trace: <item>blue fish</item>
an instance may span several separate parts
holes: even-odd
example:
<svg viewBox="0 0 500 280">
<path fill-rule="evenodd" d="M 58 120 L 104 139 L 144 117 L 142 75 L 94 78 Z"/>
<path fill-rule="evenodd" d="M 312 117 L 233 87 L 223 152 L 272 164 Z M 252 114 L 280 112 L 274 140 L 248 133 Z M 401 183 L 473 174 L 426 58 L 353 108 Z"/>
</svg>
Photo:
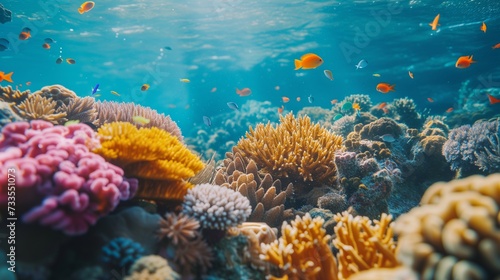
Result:
<svg viewBox="0 0 500 280">
<path fill-rule="evenodd" d="M 308 98 L 308 102 L 311 103 L 315 102 L 314 101 L 314 98 L 311 94 Z"/>
<path fill-rule="evenodd" d="M 99 89 L 99 84 L 97 84 L 93 87 L 95 88 L 92 88 L 92 93 L 90 94 L 94 95 L 97 91 L 99 91 L 98 87 Z"/>
<path fill-rule="evenodd" d="M 227 102 L 227 106 L 231 109 L 235 110 L 239 110 L 239 109 L 238 105 L 234 102 Z"/>
<path fill-rule="evenodd" d="M 207 116 L 203 116 L 203 120 L 204 124 L 208 126 L 209 127 L 211 127 L 211 119 Z"/>
<path fill-rule="evenodd" d="M 363 60 L 359 61 L 357 65 L 355 65 L 356 67 L 356 69 L 360 69 L 365 68 L 368 64 L 366 60 Z"/>
<path fill-rule="evenodd" d="M 396 140 L 392 134 L 385 134 L 381 136 L 378 137 L 383 141 L 389 143 L 395 142 Z"/>
</svg>

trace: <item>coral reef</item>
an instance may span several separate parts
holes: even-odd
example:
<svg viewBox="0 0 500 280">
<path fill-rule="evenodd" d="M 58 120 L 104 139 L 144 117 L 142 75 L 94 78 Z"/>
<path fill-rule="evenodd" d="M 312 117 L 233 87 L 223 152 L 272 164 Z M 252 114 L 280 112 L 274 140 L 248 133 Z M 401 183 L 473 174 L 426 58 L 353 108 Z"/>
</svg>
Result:
<svg viewBox="0 0 500 280">
<path fill-rule="evenodd" d="M 119 269 L 124 268 L 128 269 L 133 263 L 143 255 L 144 251 L 141 245 L 127 238 L 120 237 L 112 240 L 102 248 L 101 260 L 110 267 Z"/>
<path fill-rule="evenodd" d="M 372 103 L 370 98 L 369 95 L 359 94 L 353 94 L 348 96 L 347 96 L 341 101 L 337 103 L 333 106 L 332 111 L 335 114 L 339 113 L 344 114 L 350 114 L 354 113 L 354 109 L 350 105 L 348 109 L 345 103 L 349 103 L 352 104 L 357 103 L 360 107 L 360 111 L 364 112 L 368 112 L 372 106 Z"/>
<path fill-rule="evenodd" d="M 298 117 L 308 116 L 311 120 L 312 122 L 321 124 L 323 126 L 327 125 L 333 116 L 332 115 L 332 111 L 321 107 L 304 107 L 296 113 Z"/>
<path fill-rule="evenodd" d="M 26 99 L 18 105 L 13 107 L 17 114 L 23 118 L 27 120 L 44 120 L 52 123 L 53 124 L 59 124 L 63 123 L 68 120 L 65 118 L 67 114 L 64 112 L 56 112 L 57 102 L 50 98 L 46 98 L 41 95 L 37 95 L 33 94 Z"/>
<path fill-rule="evenodd" d="M 123 279 L 128 280 L 138 280 L 151 279 L 174 280 L 179 280 L 180 278 L 178 274 L 170 267 L 167 260 L 159 256 L 153 255 L 149 255 L 151 256 L 146 256 L 139 259 L 132 265 L 129 272 L 129 276 L 128 276 Z"/>
<path fill-rule="evenodd" d="M 420 114 L 416 110 L 416 104 L 412 99 L 405 97 L 406 98 L 401 98 L 393 100 L 392 105 L 393 110 L 396 114 L 394 117 L 395 120 L 406 125 L 411 128 L 421 128 L 423 120 Z"/>
<path fill-rule="evenodd" d="M 22 117 L 21 119 L 11 108 L 6 102 L 0 101 L 0 129 L 1 129 L 6 125 L 9 123 L 15 122 L 22 121 Z"/>
<path fill-rule="evenodd" d="M 262 244 L 262 252 L 261 259 L 265 260 L 276 267 L 277 271 L 271 271 L 271 276 L 267 279 L 308 279 L 313 280 L 332 279 L 336 279 L 337 271 L 337 263 L 328 244 L 330 239 L 322 227 L 324 221 L 320 216 L 313 219 L 307 212 L 302 218 L 298 216 L 289 225 L 287 222 L 283 223 L 281 231 L 282 236 L 277 240 L 269 244 Z"/>
<path fill-rule="evenodd" d="M 494 174 L 487 177 L 476 175 L 464 179 L 435 183 L 427 190 L 422 198 L 420 206 L 403 215 L 396 221 L 395 230 L 399 237 L 397 259 L 406 266 L 411 268 L 419 274 L 419 279 L 498 279 L 500 272 L 499 238 L 500 234 L 498 223 L 500 200 L 500 174 Z"/>
<path fill-rule="evenodd" d="M 180 245 L 188 243 L 190 239 L 191 240 L 195 238 L 198 234 L 197 230 L 200 228 L 200 224 L 197 220 L 182 213 L 177 214 L 175 213 L 166 213 L 165 218 L 160 220 L 160 226 L 158 232 L 158 237 L 161 239 L 167 238 L 171 241 L 173 245 Z"/>
<path fill-rule="evenodd" d="M 121 200 L 128 200 L 133 196 L 137 188 L 137 180 L 123 178 L 123 170 L 107 162 L 102 157 L 89 151 L 98 145 L 98 140 L 93 129 L 83 124 L 71 125 L 67 127 L 59 126 L 54 126 L 49 122 L 39 121 L 11 123 L 3 128 L 0 143 L 0 149 L 3 153 L 0 159 L 0 185 L 7 186 L 9 168 L 17 172 L 16 189 L 16 196 L 20 198 L 17 210 L 23 214 L 22 220 L 27 223 L 33 223 L 37 222 L 72 235 L 85 233 L 90 225 L 92 225 L 101 217 L 112 211 Z M 6 205 L 7 197 L 6 187 L 0 195 L 0 201 L 2 205 Z"/>
<path fill-rule="evenodd" d="M 10 104 L 19 104 L 28 98 L 30 94 L 29 90 L 24 91 L 14 90 L 11 86 L 3 87 L 0 86 L 0 100 Z"/>
</svg>

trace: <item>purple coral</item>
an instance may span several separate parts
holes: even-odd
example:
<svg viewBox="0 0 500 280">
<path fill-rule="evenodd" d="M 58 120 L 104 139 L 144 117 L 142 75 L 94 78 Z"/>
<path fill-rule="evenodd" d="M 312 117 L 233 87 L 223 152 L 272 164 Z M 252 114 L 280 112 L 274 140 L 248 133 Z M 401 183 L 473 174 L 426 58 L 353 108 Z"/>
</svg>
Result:
<svg viewBox="0 0 500 280">
<path fill-rule="evenodd" d="M 120 201 L 130 199 L 137 189 L 138 183 L 136 179 L 128 179 L 123 177 L 123 170 L 107 162 L 100 156 L 89 151 L 100 143 L 94 131 L 89 127 L 83 124 L 64 126 L 55 126 L 48 122 L 38 120 L 36 121 L 11 123 L 4 127 L 0 141 L 0 186 L 7 186 L 9 168 L 15 169 L 16 179 L 16 201 L 21 201 L 26 209 L 20 208 L 23 222 L 30 223 L 37 222 L 72 235 L 82 234 L 101 217 L 114 210 Z M 5 205 L 7 200 L 7 190 L 3 187 L 0 192 L 0 204 Z"/>
</svg>

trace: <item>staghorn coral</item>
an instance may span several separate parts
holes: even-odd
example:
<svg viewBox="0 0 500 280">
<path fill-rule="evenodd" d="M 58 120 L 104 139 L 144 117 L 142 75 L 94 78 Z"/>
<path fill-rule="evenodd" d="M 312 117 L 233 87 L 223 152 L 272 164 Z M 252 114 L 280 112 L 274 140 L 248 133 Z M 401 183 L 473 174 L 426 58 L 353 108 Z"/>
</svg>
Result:
<svg viewBox="0 0 500 280">
<path fill-rule="evenodd" d="M 24 91 L 14 90 L 11 86 L 3 87 L 0 86 L 0 100 L 6 102 L 10 104 L 15 104 L 13 105 L 19 104 L 28 98 L 30 94 L 29 90 Z"/>
<path fill-rule="evenodd" d="M 500 174 L 494 174 L 487 177 L 476 175 L 464 179 L 435 183 L 427 190 L 422 198 L 420 206 L 403 215 L 396 221 L 395 230 L 399 236 L 397 257 L 399 261 L 419 274 L 419 279 L 498 279 L 500 275 L 500 234 L 498 217 L 500 217 Z"/>
<path fill-rule="evenodd" d="M 281 231 L 282 236 L 277 240 L 269 244 L 261 244 L 263 253 L 260 255 L 261 259 L 266 261 L 278 268 L 277 275 L 272 274 L 266 279 L 289 279 L 293 280 L 306 279 L 310 280 L 337 279 L 337 264 L 328 244 L 330 239 L 326 232 L 322 227 L 324 221 L 320 216 L 312 219 L 308 212 L 302 218 L 298 216 L 289 224 L 284 221 Z"/>
<path fill-rule="evenodd" d="M 128 280 L 139 280 L 152 279 L 171 280 L 176 280 L 180 279 L 179 275 L 170 267 L 166 259 L 159 256 L 154 255 L 150 255 L 141 258 L 136 261 L 131 267 L 129 271 L 129 275 L 123 279 Z"/>
<path fill-rule="evenodd" d="M 84 98 L 77 98 L 70 100 L 68 104 L 64 104 L 57 108 L 57 112 L 66 114 L 66 120 L 77 120 L 80 122 L 84 122 L 91 123 L 97 126 L 97 112 L 94 98 L 90 97 L 86 97 Z M 63 124 L 60 120 L 58 124 Z"/>
<path fill-rule="evenodd" d="M 284 219 L 290 216 L 292 211 L 291 209 L 285 209 L 285 205 L 286 201 L 291 199 L 293 194 L 293 186 L 290 182 L 285 190 L 282 188 L 280 180 L 273 180 L 269 173 L 263 174 L 259 174 L 258 168 L 253 160 L 247 160 L 239 153 L 237 148 L 233 146 L 233 153 L 226 153 L 226 158 L 223 162 L 223 166 L 218 170 L 214 178 L 214 183 L 231 189 L 240 193 L 249 199 L 252 209 L 252 213 L 247 220 L 251 222 L 264 222 L 273 227 L 281 225 Z"/>
<path fill-rule="evenodd" d="M 136 197 L 158 200 L 181 200 L 191 185 L 183 180 L 193 176 L 203 168 L 203 164 L 199 158 L 185 147 L 178 139 L 167 132 L 155 127 L 137 129 L 133 124 L 125 122 L 116 122 L 103 125 L 97 130 L 101 140 L 101 146 L 94 151 L 110 161 L 123 168 L 125 173 L 140 179 L 140 187 Z"/>
<path fill-rule="evenodd" d="M 333 217 L 337 223 L 334 229 L 337 237 L 333 240 L 333 244 L 339 249 L 338 257 L 339 265 L 339 279 L 347 279 L 351 276 L 359 272 L 373 268 L 387 268 L 396 267 L 398 263 L 395 256 L 396 246 L 393 236 L 393 229 L 392 216 L 383 213 L 379 221 L 374 221 L 374 223 L 367 217 L 358 216 L 354 217 L 346 211 L 341 214 L 337 214 Z"/>
<path fill-rule="evenodd" d="M 250 128 L 245 137 L 239 141 L 237 147 L 243 157 L 247 157 L 255 161 L 264 171 L 269 173 L 274 177 L 282 181 L 298 183 L 302 182 L 306 185 L 313 184 L 319 187 L 321 184 L 334 185 L 336 178 L 336 168 L 333 162 L 335 151 L 339 149 L 342 143 L 342 138 L 327 131 L 318 124 L 312 124 L 308 116 L 296 118 L 291 113 L 285 116 L 280 116 L 280 124 L 276 126 L 259 124 L 255 129 Z M 307 188 L 304 192 L 310 189 Z"/>
<path fill-rule="evenodd" d="M 132 103 L 124 103 L 110 102 L 104 101 L 106 102 L 98 102 L 95 104 L 97 112 L 97 125 L 102 126 L 105 124 L 113 122 L 127 122 L 132 123 L 138 127 L 149 128 L 157 127 L 166 131 L 183 142 L 183 138 L 180 129 L 174 121 L 168 115 L 160 114 L 155 110 L 153 109 Z M 150 120 L 149 124 L 142 125 L 136 124 L 133 120 L 133 116 L 141 116 Z"/>
<path fill-rule="evenodd" d="M 239 193 L 228 188 L 209 184 L 200 184 L 189 190 L 185 197 L 183 205 L 183 213 L 198 220 L 202 228 L 220 230 L 224 230 L 237 225 L 245 221 L 251 213 L 251 207 L 248 199 Z"/>
<path fill-rule="evenodd" d="M 171 241 L 173 245 L 182 245 L 187 243 L 198 235 L 198 230 L 200 226 L 199 222 L 197 220 L 182 213 L 178 214 L 174 213 L 166 213 L 164 218 L 160 220 L 160 226 L 158 232 L 158 236 L 161 240 L 167 238 Z"/>
<path fill-rule="evenodd" d="M 33 94 L 26 99 L 18 105 L 13 107 L 14 110 L 18 115 L 27 120 L 44 120 L 52 123 L 53 124 L 58 124 L 66 121 L 67 119 L 65 118 L 67 114 L 64 112 L 56 112 L 57 102 L 52 100 L 52 98 L 46 98 L 41 95 L 37 95 Z"/>
</svg>

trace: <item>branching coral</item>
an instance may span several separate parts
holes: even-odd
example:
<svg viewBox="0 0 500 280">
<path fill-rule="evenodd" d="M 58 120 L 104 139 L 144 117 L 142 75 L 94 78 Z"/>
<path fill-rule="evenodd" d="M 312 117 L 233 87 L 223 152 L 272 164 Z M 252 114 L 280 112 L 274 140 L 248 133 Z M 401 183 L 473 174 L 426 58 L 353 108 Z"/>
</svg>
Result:
<svg viewBox="0 0 500 280">
<path fill-rule="evenodd" d="M 265 172 L 269 172 L 272 176 L 286 182 L 296 182 L 313 183 L 318 186 L 322 184 L 333 185 L 336 178 L 336 168 L 333 161 L 335 152 L 339 149 L 342 143 L 342 138 L 329 132 L 318 124 L 312 124 L 308 116 L 296 118 L 291 113 L 285 116 L 280 116 L 280 124 L 276 126 L 259 124 L 255 129 L 250 128 L 245 137 L 239 141 L 237 147 L 243 157 L 247 157 L 255 161 Z"/>
<path fill-rule="evenodd" d="M 184 180 L 194 175 L 203 168 L 203 164 L 199 158 L 185 147 L 176 137 L 165 131 L 155 127 L 137 129 L 133 124 L 125 122 L 117 122 L 102 125 L 97 132 L 101 139 L 101 146 L 94 151 L 124 169 L 127 174 L 142 179 L 137 196 L 139 197 L 157 200 L 181 200 L 191 186 Z"/>
<path fill-rule="evenodd" d="M 172 135 L 176 137 L 181 141 L 183 140 L 181 132 L 177 125 L 170 117 L 163 114 L 159 114 L 156 110 L 131 103 L 103 102 L 97 102 L 96 106 L 98 114 L 97 118 L 98 126 L 101 126 L 107 123 L 116 122 L 124 122 L 135 123 L 132 118 L 135 116 L 141 116 L 150 120 L 149 124 L 141 125 L 139 127 L 150 128 L 155 127 L 160 128 L 168 132 Z"/>
<path fill-rule="evenodd" d="M 294 280 L 305 279 L 312 280 L 337 279 L 337 264 L 328 244 L 330 239 L 326 232 L 322 227 L 324 220 L 319 217 L 313 219 L 307 212 L 303 218 L 297 216 L 295 220 L 291 222 L 291 225 L 285 222 L 282 227 L 281 233 L 282 235 L 279 239 L 269 244 L 261 244 L 263 253 L 261 258 L 278 268 L 278 276 L 272 275 L 267 279 L 287 279 Z"/>
<path fill-rule="evenodd" d="M 487 177 L 476 175 L 464 179 L 451 181 L 447 183 L 443 182 L 433 184 L 422 197 L 421 206 L 400 217 L 396 222 L 395 230 L 399 235 L 397 259 L 420 274 L 420 279 L 497 279 L 500 275 L 500 231 L 499 227 L 500 207 L 500 174 L 494 174 Z"/>
<path fill-rule="evenodd" d="M 11 86 L 3 87 L 0 86 L 0 100 L 11 104 L 19 104 L 26 99 L 30 95 L 30 91 L 28 90 L 22 92 L 18 90 L 14 90 Z"/>
<path fill-rule="evenodd" d="M 66 112 L 56 112 L 57 102 L 52 100 L 52 98 L 46 98 L 41 95 L 36 95 L 31 95 L 26 99 L 18 105 L 13 107 L 17 114 L 25 119 L 30 120 L 43 120 L 48 121 L 54 124 L 58 124 L 66 121 Z"/>
<path fill-rule="evenodd" d="M 333 244 L 339 249 L 338 259 L 339 261 L 339 275 L 341 279 L 347 279 L 355 273 L 373 268 L 387 268 L 396 267 L 398 264 L 395 257 L 396 245 L 393 236 L 393 224 L 391 223 L 392 217 L 384 213 L 381 217 L 380 221 L 374 221 L 374 225 L 368 217 L 358 216 L 354 217 L 346 212 L 340 214 L 336 214 L 334 218 L 337 223 L 334 229 L 336 234 Z"/>
</svg>

